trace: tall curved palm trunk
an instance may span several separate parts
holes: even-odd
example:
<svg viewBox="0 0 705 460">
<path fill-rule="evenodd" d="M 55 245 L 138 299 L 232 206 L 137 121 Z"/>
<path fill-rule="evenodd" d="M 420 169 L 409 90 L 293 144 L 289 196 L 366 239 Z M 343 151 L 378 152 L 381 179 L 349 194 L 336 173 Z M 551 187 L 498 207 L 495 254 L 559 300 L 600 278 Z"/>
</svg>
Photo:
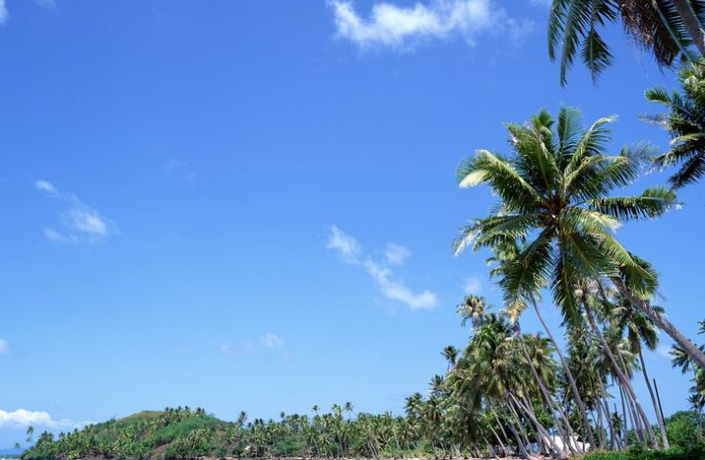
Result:
<svg viewBox="0 0 705 460">
<path fill-rule="evenodd" d="M 648 318 L 658 327 L 669 335 L 688 355 L 699 367 L 705 370 L 705 353 L 691 341 L 676 329 L 674 325 L 644 301 L 638 297 L 619 279 L 613 279 L 614 283 L 618 290 L 623 295 L 642 313 Z"/>
</svg>

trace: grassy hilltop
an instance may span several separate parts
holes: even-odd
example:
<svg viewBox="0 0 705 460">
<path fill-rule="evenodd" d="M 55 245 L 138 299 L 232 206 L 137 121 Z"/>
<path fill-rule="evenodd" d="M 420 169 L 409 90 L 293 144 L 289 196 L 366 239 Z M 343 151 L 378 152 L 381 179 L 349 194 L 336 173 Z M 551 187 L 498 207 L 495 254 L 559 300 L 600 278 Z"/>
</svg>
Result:
<svg viewBox="0 0 705 460">
<path fill-rule="evenodd" d="M 125 458 L 185 458 L 201 456 L 224 456 L 234 448 L 226 442 L 237 439 L 230 435 L 235 433 L 239 427 L 236 423 L 221 421 L 201 409 L 192 410 L 179 408 L 162 411 L 144 411 L 126 417 L 88 426 L 81 430 L 61 434 L 56 438 L 50 433 L 42 433 L 34 446 L 22 454 L 22 459 Z"/>
</svg>

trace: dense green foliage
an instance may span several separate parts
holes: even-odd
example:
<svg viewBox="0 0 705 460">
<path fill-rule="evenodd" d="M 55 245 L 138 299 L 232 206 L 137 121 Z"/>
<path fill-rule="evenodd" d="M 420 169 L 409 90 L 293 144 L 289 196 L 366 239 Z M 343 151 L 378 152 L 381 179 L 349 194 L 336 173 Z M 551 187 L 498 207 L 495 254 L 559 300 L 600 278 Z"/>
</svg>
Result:
<svg viewBox="0 0 705 460">
<path fill-rule="evenodd" d="M 585 456 L 580 460 L 700 460 L 705 459 L 705 445 L 701 444 L 687 446 L 679 446 L 663 451 L 649 451 L 637 446 L 626 451 L 620 452 L 597 452 Z"/>
</svg>

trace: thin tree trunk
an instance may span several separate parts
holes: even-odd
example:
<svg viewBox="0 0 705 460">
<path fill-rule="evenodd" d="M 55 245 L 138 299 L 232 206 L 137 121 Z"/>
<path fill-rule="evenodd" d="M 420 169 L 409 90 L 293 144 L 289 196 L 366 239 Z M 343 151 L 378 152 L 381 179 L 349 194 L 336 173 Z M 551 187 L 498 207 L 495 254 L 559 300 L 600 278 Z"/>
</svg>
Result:
<svg viewBox="0 0 705 460">
<path fill-rule="evenodd" d="M 618 450 L 619 446 L 618 440 L 616 434 L 615 428 L 610 415 L 608 403 L 607 398 L 607 394 L 603 383 L 601 379 L 598 380 L 601 396 L 599 399 L 598 404 L 601 404 L 604 412 L 608 427 L 610 431 L 610 441 L 612 450 Z"/>
<path fill-rule="evenodd" d="M 594 316 L 590 307 L 586 306 L 586 312 L 589 320 L 599 340 L 613 367 L 618 378 L 623 384 L 626 390 L 633 399 L 636 407 L 646 426 L 646 429 L 653 447 L 657 447 L 654 433 L 646 415 L 638 401 L 632 387 L 630 381 L 624 373 L 622 369 L 617 362 L 615 357 L 595 321 Z"/>
<path fill-rule="evenodd" d="M 517 427 L 510 420 L 506 420 L 510 429 L 513 433 L 517 441 L 518 445 L 519 454 L 524 458 L 533 459 L 534 457 L 528 453 L 525 446 L 528 445 L 528 440 L 521 424 L 521 422 L 515 414 L 513 414 L 513 419 L 514 417 L 517 424 Z M 511 408 L 509 401 L 507 401 L 507 406 Z"/>
<path fill-rule="evenodd" d="M 514 395 L 510 393 L 516 407 L 526 414 L 529 420 L 529 425 L 533 427 L 533 431 L 538 444 L 541 448 L 541 451 L 550 454 L 554 459 L 561 455 L 560 449 L 553 439 L 550 436 L 545 428 L 541 424 L 536 417 L 532 407 L 523 403 Z M 518 419 L 518 414 L 515 410 L 515 413 Z"/>
<path fill-rule="evenodd" d="M 698 18 L 688 0 L 673 0 L 673 4 L 681 18 L 686 29 L 691 37 L 692 40 L 702 56 L 705 57 L 705 34 Z"/>
<path fill-rule="evenodd" d="M 639 443 L 645 443 L 646 441 L 641 421 L 637 415 L 633 400 L 630 394 L 626 391 L 621 383 L 618 383 L 619 386 L 624 395 L 632 424 L 636 438 Z"/>
<path fill-rule="evenodd" d="M 579 417 L 583 426 L 583 431 L 586 432 L 588 441 L 593 449 L 595 445 L 595 441 L 590 424 L 587 418 L 587 412 L 583 401 L 578 390 L 576 382 L 567 361 L 562 352 L 552 333 L 545 322 L 540 312 L 540 310 L 535 300 L 532 299 L 532 304 L 536 314 L 540 321 L 550 340 L 554 346 L 562 364 L 562 366 L 567 377 L 571 388 L 572 393 L 578 407 Z"/>
<path fill-rule="evenodd" d="M 502 457 L 506 456 L 507 451 L 502 441 L 496 431 L 488 424 L 488 427 L 495 437 L 502 451 Z"/>
<path fill-rule="evenodd" d="M 618 387 L 620 392 L 620 396 L 622 408 L 623 418 L 623 430 L 622 435 L 623 445 L 626 447 L 628 444 L 628 422 L 626 406 L 623 389 L 619 385 Z"/>
<path fill-rule="evenodd" d="M 660 411 L 661 416 L 664 421 L 664 427 L 665 425 L 665 419 L 666 421 L 664 414 L 659 391 L 656 379 L 654 377 L 653 379 L 653 383 L 658 403 L 659 413 Z"/>
<path fill-rule="evenodd" d="M 661 434 L 663 448 L 668 449 L 670 447 L 664 422 L 661 411 L 660 411 L 648 374 L 641 346 L 639 346 L 638 352 L 642 369 L 642 372 L 650 395 Z"/>
<path fill-rule="evenodd" d="M 563 439 L 565 451 L 569 451 L 576 454 L 579 453 L 572 444 L 573 436 L 573 431 L 567 418 L 560 407 L 556 404 L 545 385 L 541 377 L 536 369 L 524 343 L 520 341 L 520 346 L 532 372 L 532 374 L 539 388 L 545 403 L 550 411 L 554 415 L 554 419 Z M 562 420 L 558 419 L 554 413 L 558 412 Z M 560 452 L 560 455 L 565 455 L 567 452 Z M 562 428 L 564 423 L 567 432 Z M 517 336 L 517 340 L 521 340 L 521 336 Z"/>
<path fill-rule="evenodd" d="M 644 301 L 635 296 L 623 283 L 621 279 L 615 278 L 613 281 L 619 292 L 625 296 L 638 310 L 644 314 L 662 330 L 668 334 L 688 355 L 698 366 L 705 370 L 705 353 L 679 331 L 671 323 Z M 705 34 L 701 38 L 701 43 L 699 47 L 701 54 L 705 57 Z M 682 3 L 686 3 L 686 8 L 691 9 L 686 0 L 674 0 L 674 6 Z M 704 33 L 697 23 L 698 28 L 701 34 Z"/>
</svg>

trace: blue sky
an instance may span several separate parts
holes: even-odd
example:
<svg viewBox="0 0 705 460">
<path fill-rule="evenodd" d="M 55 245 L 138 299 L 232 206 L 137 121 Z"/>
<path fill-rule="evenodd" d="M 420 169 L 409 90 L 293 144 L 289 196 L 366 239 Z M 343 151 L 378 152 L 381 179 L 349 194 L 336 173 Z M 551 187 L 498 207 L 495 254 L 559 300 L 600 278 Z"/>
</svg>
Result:
<svg viewBox="0 0 705 460">
<path fill-rule="evenodd" d="M 649 57 L 627 44 L 618 26 L 607 32 L 618 61 L 594 87 L 582 68 L 575 68 L 567 88 L 558 86 L 558 68 L 546 57 L 545 2 L 525 0 L 363 1 L 354 2 L 206 1 L 4 0 L 1 5 L 0 92 L 0 204 L 4 213 L 0 229 L 0 340 L 0 447 L 22 440 L 25 425 L 65 430 L 83 421 L 99 421 L 145 409 L 181 405 L 200 406 L 230 420 L 241 410 L 263 418 L 351 401 L 359 411 L 400 411 L 405 395 L 426 389 L 431 376 L 446 369 L 439 352 L 446 344 L 462 345 L 467 336 L 453 310 L 466 292 L 481 294 L 498 304 L 500 295 L 487 279 L 486 254 L 466 254 L 455 260 L 449 245 L 465 219 L 485 214 L 494 200 L 486 190 L 458 190 L 454 180 L 455 166 L 478 147 L 507 152 L 502 122 L 521 121 L 543 107 L 555 112 L 562 103 L 582 108 L 586 120 L 617 113 L 613 148 L 644 139 L 667 147 L 667 136 L 636 118 L 655 109 L 643 100 L 643 89 L 656 85 L 675 86 L 672 72 L 660 73 Z M 703 319 L 700 234 L 705 218 L 700 184 L 680 194 L 686 206 L 656 222 L 629 224 L 618 231 L 621 239 L 632 250 L 653 262 L 662 275 L 663 304 L 673 322 L 694 337 L 696 320 Z M 649 369 L 660 382 L 666 413 L 684 408 L 687 383 L 659 351 L 648 356 Z M 634 191 L 665 179 L 656 172 L 634 186 Z M 545 311 L 555 328 L 561 319 L 547 301 Z M 527 313 L 524 330 L 537 329 L 537 321 Z"/>
</svg>

